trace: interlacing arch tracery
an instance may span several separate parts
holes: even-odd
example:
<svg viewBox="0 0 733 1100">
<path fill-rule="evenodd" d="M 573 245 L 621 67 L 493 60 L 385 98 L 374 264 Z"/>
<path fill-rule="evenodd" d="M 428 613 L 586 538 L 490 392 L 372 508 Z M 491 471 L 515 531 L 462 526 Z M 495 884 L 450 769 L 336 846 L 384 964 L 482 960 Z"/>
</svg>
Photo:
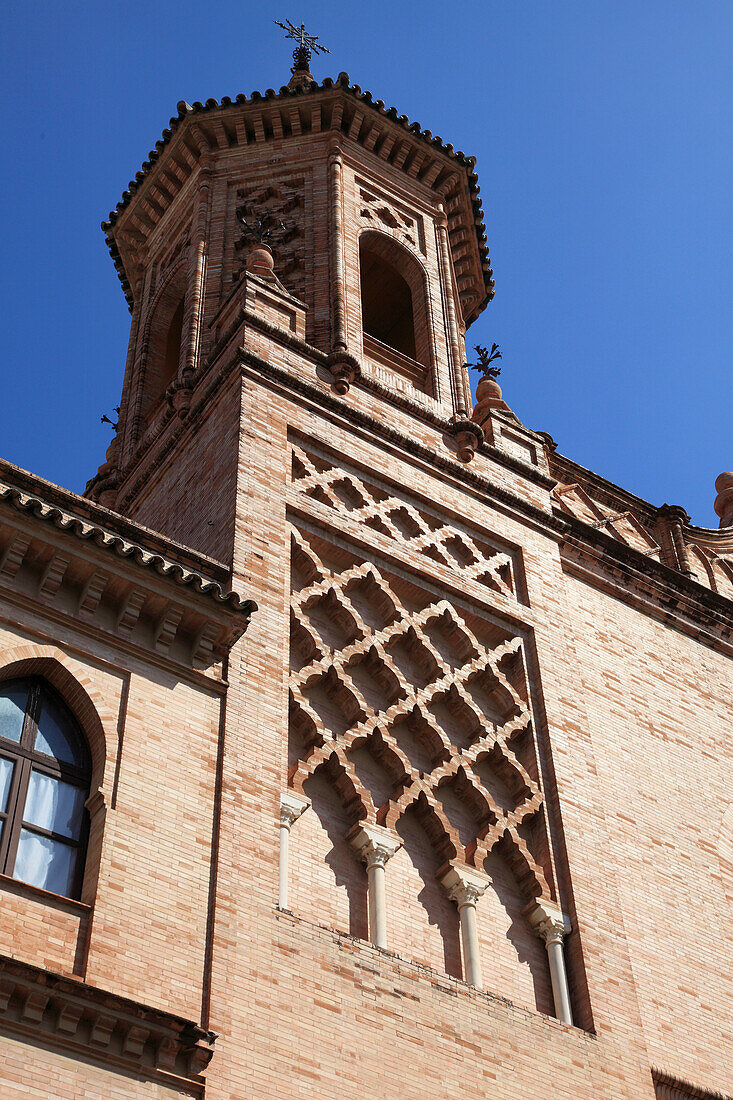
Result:
<svg viewBox="0 0 733 1100">
<path fill-rule="evenodd" d="M 293 484 L 298 491 L 394 540 L 408 545 L 413 550 L 448 568 L 460 568 L 462 579 L 475 581 L 510 598 L 515 598 L 511 556 L 482 543 L 437 517 L 402 500 L 347 470 L 294 445 L 293 450 Z"/>
<path fill-rule="evenodd" d="M 733 558 L 714 553 L 710 548 L 692 544 L 688 549 L 691 568 L 696 579 L 702 584 L 714 591 L 729 598 L 733 598 Z"/>
<path fill-rule="evenodd" d="M 406 812 L 415 811 L 441 862 L 455 860 L 479 867 L 495 847 L 509 864 L 526 897 L 550 896 L 543 871 L 532 855 L 522 832 L 542 812 L 543 796 L 537 781 L 526 769 L 534 764 L 530 709 L 526 700 L 522 639 L 504 634 L 493 643 L 482 643 L 450 601 L 423 594 L 422 606 L 407 605 L 378 565 L 353 559 L 342 568 L 324 561 L 307 533 L 294 527 L 291 614 L 291 739 L 297 746 L 297 758 L 291 767 L 290 784 L 298 792 L 316 771 L 326 772 L 352 822 L 366 822 L 393 830 Z M 387 778 L 392 790 L 382 799 L 360 777 L 354 753 L 365 748 Z M 472 823 L 470 836 L 462 835 L 445 796 L 457 797 Z M 487 769 L 493 782 L 485 782 Z"/>
</svg>

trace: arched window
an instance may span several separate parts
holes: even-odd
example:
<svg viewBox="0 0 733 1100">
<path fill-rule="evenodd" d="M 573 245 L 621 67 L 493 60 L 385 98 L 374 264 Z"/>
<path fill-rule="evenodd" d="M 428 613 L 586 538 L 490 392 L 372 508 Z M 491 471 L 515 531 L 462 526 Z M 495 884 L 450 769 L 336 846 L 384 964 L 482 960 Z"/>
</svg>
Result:
<svg viewBox="0 0 733 1100">
<path fill-rule="evenodd" d="M 165 387 L 177 376 L 180 356 L 184 313 L 184 298 L 181 298 L 170 323 L 166 339 L 165 360 Z"/>
<path fill-rule="evenodd" d="M 145 363 L 140 408 L 143 425 L 149 424 L 157 412 L 169 385 L 178 375 L 182 350 L 185 310 L 185 285 L 181 269 L 166 285 L 155 304 L 147 330 L 149 351 Z"/>
<path fill-rule="evenodd" d="M 418 261 L 406 248 L 385 234 L 369 231 L 360 236 L 360 286 L 365 355 L 405 378 L 414 386 L 424 392 L 430 392 L 431 339 L 424 274 Z"/>
<path fill-rule="evenodd" d="M 39 677 L 5 681 L 0 687 L 0 872 L 62 896 L 79 897 L 83 876 L 88 816 L 84 806 L 90 786 L 91 762 L 86 740 L 67 707 L 49 685 Z"/>
</svg>

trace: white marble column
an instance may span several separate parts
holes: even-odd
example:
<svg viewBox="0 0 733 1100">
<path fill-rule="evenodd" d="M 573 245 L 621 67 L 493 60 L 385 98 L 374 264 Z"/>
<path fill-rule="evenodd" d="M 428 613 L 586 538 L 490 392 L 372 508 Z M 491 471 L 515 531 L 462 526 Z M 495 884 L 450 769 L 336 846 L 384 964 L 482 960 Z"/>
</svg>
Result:
<svg viewBox="0 0 733 1100">
<path fill-rule="evenodd" d="M 485 874 L 475 868 L 463 865 L 451 866 L 439 879 L 449 898 L 456 903 L 459 913 L 464 980 L 478 988 L 482 988 L 482 982 L 476 914 L 476 903 L 489 885 L 489 879 Z"/>
<path fill-rule="evenodd" d="M 288 909 L 289 853 L 290 830 L 293 824 L 305 811 L 310 806 L 310 801 L 305 797 L 287 789 L 281 794 L 280 812 L 279 893 L 278 907 L 282 909 Z"/>
<path fill-rule="evenodd" d="M 528 920 L 545 944 L 548 957 L 556 1017 L 563 1022 L 572 1025 L 573 1021 L 563 946 L 564 937 L 572 930 L 569 920 L 557 906 L 541 899 L 528 914 Z"/>
<path fill-rule="evenodd" d="M 386 924 L 386 892 L 385 869 L 386 863 L 402 845 L 389 831 L 379 826 L 367 824 L 359 824 L 350 831 L 347 837 L 359 856 L 366 865 L 367 877 L 369 934 L 372 942 L 376 947 L 387 948 Z"/>
</svg>

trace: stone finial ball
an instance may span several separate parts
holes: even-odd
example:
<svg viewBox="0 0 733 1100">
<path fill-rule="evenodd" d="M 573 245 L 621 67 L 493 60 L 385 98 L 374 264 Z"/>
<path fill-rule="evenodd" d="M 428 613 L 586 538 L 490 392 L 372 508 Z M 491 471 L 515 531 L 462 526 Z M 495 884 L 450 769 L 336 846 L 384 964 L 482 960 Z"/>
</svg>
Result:
<svg viewBox="0 0 733 1100">
<path fill-rule="evenodd" d="M 274 261 L 272 253 L 270 249 L 263 245 L 260 245 L 252 249 L 247 257 L 246 264 L 246 269 L 253 273 L 266 276 L 274 273 Z"/>
<path fill-rule="evenodd" d="M 714 485 L 718 494 L 714 504 L 715 512 L 720 518 L 720 527 L 733 527 L 733 471 L 725 471 L 718 476 Z"/>
<path fill-rule="evenodd" d="M 502 400 L 502 390 L 495 378 L 487 376 L 482 376 L 478 381 L 476 393 L 476 398 L 479 403 L 489 399 L 494 400 Z"/>
</svg>

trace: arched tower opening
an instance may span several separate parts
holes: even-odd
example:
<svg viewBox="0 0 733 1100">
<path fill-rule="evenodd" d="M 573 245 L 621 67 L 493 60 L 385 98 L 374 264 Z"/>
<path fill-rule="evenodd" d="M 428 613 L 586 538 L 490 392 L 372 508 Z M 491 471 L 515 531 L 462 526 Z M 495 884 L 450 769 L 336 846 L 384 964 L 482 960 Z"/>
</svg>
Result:
<svg viewBox="0 0 733 1100">
<path fill-rule="evenodd" d="M 144 373 L 139 412 L 143 430 L 150 423 L 158 409 L 168 387 L 178 376 L 182 351 L 185 310 L 185 284 L 182 271 L 179 276 L 169 280 L 153 307 L 148 330 L 148 355 Z"/>
<path fill-rule="evenodd" d="M 424 273 L 419 263 L 406 248 L 383 233 L 368 231 L 360 235 L 359 254 L 362 324 L 365 356 L 374 359 L 406 379 L 424 393 L 432 393 L 431 362 L 431 338 Z"/>
</svg>

